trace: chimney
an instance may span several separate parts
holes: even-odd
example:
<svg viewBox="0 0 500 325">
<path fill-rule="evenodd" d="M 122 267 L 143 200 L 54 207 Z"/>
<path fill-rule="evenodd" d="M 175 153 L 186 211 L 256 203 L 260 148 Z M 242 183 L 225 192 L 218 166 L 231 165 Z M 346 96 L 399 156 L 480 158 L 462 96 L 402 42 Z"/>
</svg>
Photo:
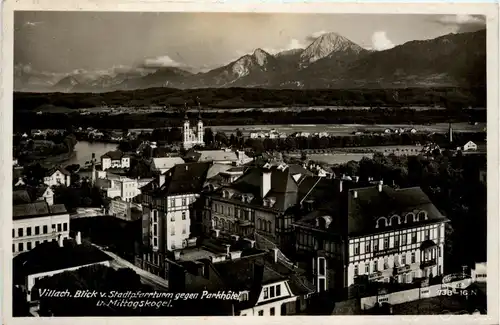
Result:
<svg viewBox="0 0 500 325">
<path fill-rule="evenodd" d="M 58 238 L 58 243 L 59 247 L 64 247 L 64 242 L 63 242 L 64 240 L 62 236 L 60 234 Z"/>
<path fill-rule="evenodd" d="M 261 197 L 263 198 L 267 195 L 271 188 L 271 172 L 269 169 L 265 169 L 263 170 L 262 170 L 261 189 Z"/>
<path fill-rule="evenodd" d="M 159 177 L 159 181 L 158 179 L 159 183 L 160 188 L 165 182 L 165 176 L 164 174 L 160 174 Z"/>
<path fill-rule="evenodd" d="M 378 191 L 381 192 L 382 192 L 383 183 L 382 179 L 381 181 L 379 181 L 378 187 Z"/>
<path fill-rule="evenodd" d="M 273 249 L 273 253 L 274 263 L 277 263 L 278 261 L 278 253 L 279 249 L 277 248 L 273 248 L 272 251 Z"/>
<path fill-rule="evenodd" d="M 81 232 L 77 232 L 75 239 L 77 245 L 81 245 Z"/>
<path fill-rule="evenodd" d="M 188 170 L 188 165 L 185 165 L 185 170 Z"/>
<path fill-rule="evenodd" d="M 355 189 L 355 191 L 353 191 L 353 197 L 356 198 L 358 197 L 358 193 Z"/>
<path fill-rule="evenodd" d="M 227 244 L 225 244 L 226 250 L 226 254 L 229 255 L 230 255 L 231 250 L 229 249 L 231 249 L 231 245 Z"/>
</svg>

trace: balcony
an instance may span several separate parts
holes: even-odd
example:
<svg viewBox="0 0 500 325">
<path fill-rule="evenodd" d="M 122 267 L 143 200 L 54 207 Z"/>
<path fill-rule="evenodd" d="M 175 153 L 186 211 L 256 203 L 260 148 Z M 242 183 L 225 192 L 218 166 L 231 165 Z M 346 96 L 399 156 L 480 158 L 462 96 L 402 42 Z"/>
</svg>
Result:
<svg viewBox="0 0 500 325">
<path fill-rule="evenodd" d="M 420 268 L 423 269 L 437 265 L 437 263 L 436 259 L 434 259 L 430 260 L 424 261 L 420 263 Z"/>
</svg>

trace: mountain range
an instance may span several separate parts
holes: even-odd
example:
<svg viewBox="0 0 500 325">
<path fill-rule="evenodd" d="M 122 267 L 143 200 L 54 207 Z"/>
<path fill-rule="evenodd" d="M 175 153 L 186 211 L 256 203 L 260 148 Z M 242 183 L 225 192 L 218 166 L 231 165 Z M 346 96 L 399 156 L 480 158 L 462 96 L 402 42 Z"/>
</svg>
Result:
<svg viewBox="0 0 500 325">
<path fill-rule="evenodd" d="M 387 50 L 375 51 L 365 49 L 345 37 L 333 32 L 324 34 L 313 41 L 308 47 L 284 51 L 273 55 L 259 48 L 252 53 L 245 55 L 230 63 L 203 73 L 193 73 L 177 67 L 165 67 L 154 69 L 132 69 L 115 72 L 88 73 L 83 71 L 64 76 L 58 80 L 53 74 L 36 73 L 20 69 L 15 72 L 14 87 L 16 91 L 51 92 L 103 92 L 119 90 L 145 89 L 155 87 L 164 87 L 184 89 L 195 88 L 250 87 L 278 89 L 356 88 L 461 87 L 484 87 L 486 83 L 486 29 L 477 32 L 445 35 L 431 40 L 411 41 Z"/>
</svg>

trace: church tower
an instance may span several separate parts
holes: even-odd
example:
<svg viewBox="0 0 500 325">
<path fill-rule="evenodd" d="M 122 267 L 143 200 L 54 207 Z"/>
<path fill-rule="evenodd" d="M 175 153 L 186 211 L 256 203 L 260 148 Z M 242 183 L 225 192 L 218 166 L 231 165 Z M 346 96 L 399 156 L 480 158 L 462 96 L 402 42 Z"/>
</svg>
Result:
<svg viewBox="0 0 500 325">
<path fill-rule="evenodd" d="M 185 111 L 184 121 L 183 128 L 183 144 L 184 148 L 190 147 L 189 146 L 189 142 L 191 141 L 190 136 L 190 123 L 187 115 L 187 111 Z"/>
<path fill-rule="evenodd" d="M 204 133 L 203 122 L 201 116 L 201 109 L 199 101 L 198 102 L 198 114 L 197 133 L 197 139 L 196 139 L 199 145 L 204 145 Z"/>
</svg>

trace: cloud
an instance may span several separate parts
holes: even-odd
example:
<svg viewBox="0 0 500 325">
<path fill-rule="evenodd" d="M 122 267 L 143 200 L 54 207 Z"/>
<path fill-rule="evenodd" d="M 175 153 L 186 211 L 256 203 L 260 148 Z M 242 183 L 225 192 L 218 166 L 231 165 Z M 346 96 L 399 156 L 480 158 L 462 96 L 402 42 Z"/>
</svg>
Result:
<svg viewBox="0 0 500 325">
<path fill-rule="evenodd" d="M 438 18 L 434 20 L 435 22 L 445 26 L 453 27 L 455 33 L 475 32 L 476 31 L 481 30 L 486 28 L 486 17 L 481 15 L 445 15 Z"/>
<path fill-rule="evenodd" d="M 151 58 L 145 59 L 142 65 L 146 68 L 152 68 L 173 67 L 185 67 L 186 65 L 182 63 L 175 61 L 168 56 L 164 55 L 166 56 L 162 56 Z"/>
<path fill-rule="evenodd" d="M 315 41 L 315 40 L 323 35 L 328 33 L 328 32 L 323 30 L 321 31 L 315 32 L 311 34 L 306 37 L 306 41 L 310 43 Z"/>
<path fill-rule="evenodd" d="M 296 39 L 291 39 L 288 44 L 284 47 L 280 48 L 264 48 L 262 49 L 270 54 L 274 55 L 281 52 L 290 50 L 299 49 L 304 49 L 306 46 Z"/>
<path fill-rule="evenodd" d="M 386 32 L 384 31 L 377 31 L 373 33 L 372 38 L 372 44 L 371 49 L 379 51 L 384 50 L 386 50 L 394 47 L 395 46 L 393 42 L 388 38 Z"/>
</svg>

